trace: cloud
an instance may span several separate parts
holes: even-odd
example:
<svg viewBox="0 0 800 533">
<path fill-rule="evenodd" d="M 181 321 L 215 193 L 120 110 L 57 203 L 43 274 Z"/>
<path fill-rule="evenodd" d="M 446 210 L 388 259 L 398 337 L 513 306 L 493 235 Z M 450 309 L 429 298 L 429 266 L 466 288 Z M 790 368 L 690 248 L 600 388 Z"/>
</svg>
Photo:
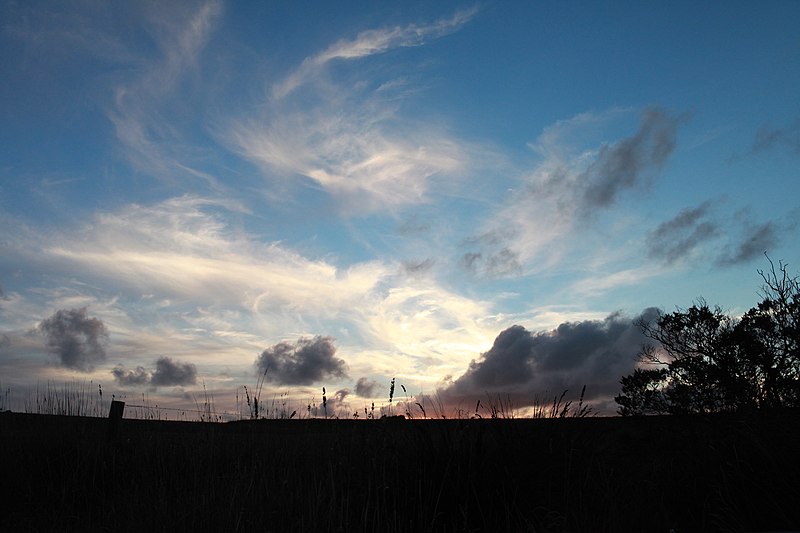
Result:
<svg viewBox="0 0 800 533">
<path fill-rule="evenodd" d="M 42 321 L 38 326 L 38 330 L 45 336 L 46 344 L 50 352 L 58 356 L 61 366 L 85 372 L 92 371 L 96 363 L 104 361 L 107 356 L 103 345 L 107 340 L 108 334 L 102 321 L 96 318 L 87 317 L 87 308 L 59 310 L 52 316 Z"/>
<path fill-rule="evenodd" d="M 783 128 L 773 128 L 766 126 L 760 127 L 755 136 L 751 149 L 752 153 L 758 153 L 779 148 L 783 148 L 794 154 L 800 154 L 800 117 Z"/>
<path fill-rule="evenodd" d="M 774 221 L 755 223 L 750 218 L 749 209 L 743 209 L 736 213 L 731 221 L 722 224 L 711 217 L 711 202 L 707 201 L 695 207 L 684 209 L 673 218 L 662 223 L 645 238 L 649 258 L 662 261 L 668 265 L 697 255 L 699 260 L 712 263 L 717 267 L 730 267 L 748 262 L 759 257 L 765 252 L 775 248 L 779 242 L 782 234 L 792 227 L 792 222 L 782 225 Z M 724 238 L 728 243 L 716 242 Z"/>
<path fill-rule="evenodd" d="M 451 18 L 441 19 L 428 25 L 411 24 L 405 27 L 399 27 L 367 30 L 360 33 L 352 40 L 340 40 L 321 52 L 305 59 L 299 67 L 282 81 L 273 86 L 272 93 L 274 98 L 284 98 L 300 86 L 313 79 L 330 62 L 336 60 L 352 60 L 383 53 L 391 49 L 402 47 L 420 46 L 431 40 L 445 36 L 458 30 L 478 12 L 476 7 L 463 10 L 458 10 Z"/>
<path fill-rule="evenodd" d="M 481 388 L 492 389 L 528 382 L 532 377 L 533 371 L 529 364 L 534 346 L 534 336 L 522 326 L 514 325 L 499 334 L 490 350 L 483 355 L 480 361 L 472 361 L 466 374 L 457 380 L 457 386 L 463 390 L 464 384 L 469 382 Z"/>
<path fill-rule="evenodd" d="M 252 363 L 252 350 L 263 351 L 265 338 L 308 336 L 308 331 L 337 331 L 354 360 L 369 360 L 367 368 L 358 368 L 358 375 L 388 372 L 399 365 L 427 379 L 434 380 L 434 375 L 458 372 L 467 360 L 494 338 L 499 320 L 491 301 L 461 295 L 443 287 L 433 275 L 409 276 L 402 273 L 402 264 L 376 260 L 339 267 L 328 260 L 305 257 L 282 243 L 265 243 L 227 220 L 242 217 L 241 205 L 185 195 L 151 205 L 129 205 L 115 211 L 100 212 L 73 231 L 63 229 L 31 234 L 24 243 L 9 243 L 5 257 L 26 257 L 29 264 L 59 279 L 76 279 L 114 295 L 120 302 L 103 304 L 91 298 L 78 298 L 86 288 L 77 286 L 67 295 L 50 295 L 54 308 L 108 305 L 104 315 L 114 320 L 115 346 L 129 353 L 172 353 L 194 361 L 196 357 L 209 358 L 214 351 L 223 350 L 242 365 Z M 140 359 L 128 363 L 129 370 L 139 364 L 152 369 Z M 21 315 L 17 321 L 25 328 L 28 319 Z M 180 339 L 180 354 L 175 354 L 175 339 Z"/>
<path fill-rule="evenodd" d="M 459 295 L 444 289 L 430 280 L 416 279 L 413 284 L 392 286 L 363 311 L 365 323 L 361 326 L 372 350 L 367 350 L 359 357 L 370 358 L 372 370 L 389 375 L 400 368 L 407 372 L 431 373 L 440 374 L 454 373 L 459 370 L 465 358 L 475 353 L 490 340 L 496 330 L 498 317 L 492 313 L 490 302 Z"/>
<path fill-rule="evenodd" d="M 472 272 L 476 272 L 483 258 L 483 254 L 478 252 L 468 252 L 463 254 L 460 261 L 461 266 L 467 270 Z"/>
<path fill-rule="evenodd" d="M 653 106 L 643 112 L 639 129 L 634 136 L 624 139 L 612 145 L 604 145 L 588 169 L 579 176 L 578 183 L 582 189 L 581 196 L 583 207 L 588 209 L 608 207 L 613 204 L 622 191 L 639 185 L 662 167 L 675 148 L 678 120 L 670 116 L 662 109 Z"/>
<path fill-rule="evenodd" d="M 506 246 L 499 248 L 492 246 L 498 242 L 503 242 L 491 237 L 487 239 L 481 238 L 471 240 L 472 242 L 481 243 L 485 243 L 486 248 L 486 252 L 467 252 L 462 255 L 459 262 L 460 266 L 469 272 L 486 276 L 499 278 L 521 273 L 522 271 L 522 266 L 519 253 Z"/>
<path fill-rule="evenodd" d="M 720 230 L 715 222 L 708 220 L 711 202 L 705 202 L 696 207 L 684 209 L 673 218 L 660 224 L 657 228 L 649 233 L 646 240 L 646 245 L 649 257 L 672 264 L 688 256 L 698 247 L 719 236 Z"/>
<path fill-rule="evenodd" d="M 286 78 L 273 86 L 273 97 L 248 107 L 245 116 L 220 128 L 218 137 L 235 152 L 258 166 L 269 185 L 263 193 L 277 202 L 285 203 L 287 187 L 305 187 L 326 192 L 342 214 L 358 215 L 397 210 L 401 207 L 429 202 L 432 191 L 453 190 L 464 180 L 464 169 L 478 165 L 480 148 L 470 147 L 448 134 L 442 121 L 430 122 L 405 109 L 414 93 L 408 90 L 400 96 L 386 88 L 393 84 L 379 78 L 382 71 L 370 71 L 371 77 L 359 70 L 354 79 L 341 72 L 345 79 L 329 79 L 324 83 L 312 83 L 327 64 L 335 60 L 353 60 L 380 53 L 391 48 L 420 45 L 458 29 L 475 14 L 473 8 L 429 25 L 366 31 L 353 40 L 339 41 L 318 54 L 308 58 Z M 262 110 L 255 118 L 252 113 L 253 106 Z M 306 87 L 289 98 L 301 84 Z"/>
<path fill-rule="evenodd" d="M 168 357 L 160 357 L 156 362 L 156 368 L 151 376 L 150 383 L 155 386 L 191 385 L 196 383 L 197 377 L 197 370 L 195 365 L 190 363 L 177 363 Z"/>
<path fill-rule="evenodd" d="M 47 261 L 57 260 L 62 270 L 71 270 L 113 282 L 120 290 L 129 289 L 136 295 L 156 293 L 165 298 L 206 305 L 215 304 L 233 305 L 254 313 L 280 313 L 282 309 L 313 311 L 319 316 L 333 314 L 343 307 L 354 306 L 390 271 L 390 267 L 374 262 L 353 265 L 346 269 L 338 269 L 330 263 L 308 259 L 277 243 L 259 243 L 226 223 L 222 213 L 240 213 L 239 205 L 184 195 L 151 206 L 131 205 L 116 212 L 100 213 L 77 234 L 64 234 L 40 244 Z"/>
<path fill-rule="evenodd" d="M 471 246 L 463 257 L 462 264 L 477 273 L 491 277 L 500 277 L 527 272 L 532 268 L 543 270 L 556 264 L 579 241 L 576 229 L 584 236 L 598 216 L 609 211 L 625 192 L 646 186 L 658 175 L 675 148 L 680 119 L 657 107 L 642 110 L 637 131 L 632 135 L 617 141 L 591 145 L 586 139 L 596 128 L 627 113 L 617 109 L 601 114 L 582 114 L 545 129 L 531 148 L 543 158 L 522 181 L 519 188 L 512 189 L 507 200 L 487 223 L 478 237 L 466 243 Z"/>
<path fill-rule="evenodd" d="M 748 225 L 739 243 L 733 246 L 729 246 L 716 260 L 717 266 L 732 266 L 745 263 L 761 256 L 764 252 L 768 251 L 776 246 L 779 239 L 777 226 L 772 222 L 767 222 L 757 225 Z"/>
<path fill-rule="evenodd" d="M 662 275 L 665 269 L 655 268 L 651 265 L 646 265 L 635 268 L 616 270 L 609 274 L 605 274 L 595 271 L 590 274 L 585 278 L 573 283 L 571 287 L 573 292 L 583 297 L 590 296 L 608 291 L 613 288 L 620 287 L 632 287 L 639 286 L 648 279 Z"/>
<path fill-rule="evenodd" d="M 357 381 L 355 389 L 355 394 L 360 397 L 369 398 L 374 397 L 375 389 L 377 385 L 376 381 L 371 380 L 366 377 L 361 377 Z"/>
<path fill-rule="evenodd" d="M 382 104 L 373 93 L 342 101 L 340 96 L 333 104 L 326 97 L 307 105 L 305 110 L 274 109 L 270 117 L 256 121 L 247 120 L 234 124 L 227 135 L 227 141 L 237 151 L 263 168 L 265 178 L 271 181 L 295 182 L 297 175 L 303 176 L 317 187 L 327 192 L 336 201 L 341 212 L 347 214 L 363 214 L 425 202 L 433 180 L 439 176 L 456 176 L 465 165 L 467 151 L 459 144 L 429 125 L 399 119 L 391 107 Z"/>
<path fill-rule="evenodd" d="M 462 255 L 459 262 L 460 266 L 470 273 L 492 277 L 504 277 L 521 273 L 523 265 L 519 251 L 515 250 L 513 243 L 520 233 L 517 228 L 510 226 L 504 228 L 492 229 L 478 236 L 465 240 L 464 245 L 470 247 L 477 247 L 483 251 L 468 251 Z"/>
<path fill-rule="evenodd" d="M 155 363 L 155 370 L 149 370 L 140 365 L 133 370 L 125 370 L 125 366 L 117 365 L 111 372 L 115 382 L 124 387 L 132 387 L 144 385 L 150 385 L 154 387 L 182 385 L 194 385 L 197 381 L 197 367 L 191 363 L 177 363 L 169 357 L 159 357 Z"/>
<path fill-rule="evenodd" d="M 141 366 L 137 366 L 135 370 L 126 371 L 123 366 L 119 365 L 111 371 L 116 382 L 123 387 L 130 386 L 139 386 L 148 384 L 150 380 L 150 372 Z"/>
<path fill-rule="evenodd" d="M 213 0 L 196 4 L 171 4 L 168 8 L 161 5 L 149 12 L 148 36 L 153 37 L 157 58 L 139 57 L 134 62 L 138 67 L 132 70 L 136 76 L 119 84 L 111 91 L 114 96 L 105 113 L 114 126 L 117 139 L 124 148 L 127 159 L 134 167 L 163 178 L 171 178 L 180 174 L 216 185 L 214 178 L 208 174 L 194 169 L 188 161 L 194 151 L 187 147 L 185 140 L 190 134 L 181 128 L 181 114 L 173 112 L 184 104 L 185 95 L 175 90 L 186 73 L 197 66 L 197 62 L 222 13 L 222 3 Z"/>
<path fill-rule="evenodd" d="M 487 394 L 510 394 L 518 406 L 531 405 L 537 394 L 561 392 L 566 389 L 579 390 L 583 385 L 587 385 L 587 398 L 605 397 L 617 393 L 619 377 L 631 372 L 636 360 L 636 355 L 646 339 L 635 324 L 640 319 L 652 319 L 658 312 L 651 307 L 633 320 L 619 313 L 611 313 L 605 319 L 563 323 L 551 331 L 533 333 L 519 325 L 511 326 L 498 335 L 491 349 L 469 364 L 467 371 L 439 393 L 450 402 L 468 401 L 483 397 Z"/>
<path fill-rule="evenodd" d="M 168 357 L 159 357 L 155 363 L 155 370 L 149 370 L 142 366 L 138 366 L 133 370 L 128 371 L 121 365 L 117 365 L 111 372 L 116 382 L 123 387 L 150 385 L 154 387 L 163 386 L 176 386 L 191 385 L 197 383 L 197 370 L 196 365 L 189 363 L 179 363 Z"/>
<path fill-rule="evenodd" d="M 336 348 L 331 337 L 317 336 L 311 339 L 307 338 L 300 338 L 296 343 L 282 342 L 264 350 L 256 360 L 256 366 L 260 374 L 266 371 L 266 380 L 286 385 L 310 385 L 327 378 L 342 378 L 347 377 L 347 365 L 343 360 L 335 357 Z"/>
<path fill-rule="evenodd" d="M 340 416 L 348 418 L 353 414 L 349 410 L 350 408 L 347 399 L 352 393 L 349 389 L 337 390 L 332 396 L 327 396 L 327 410 L 328 416 Z"/>
<path fill-rule="evenodd" d="M 430 271 L 434 267 L 436 260 L 432 258 L 428 258 L 421 261 L 403 261 L 402 266 L 403 272 L 410 275 L 416 275 L 423 274 Z"/>
</svg>

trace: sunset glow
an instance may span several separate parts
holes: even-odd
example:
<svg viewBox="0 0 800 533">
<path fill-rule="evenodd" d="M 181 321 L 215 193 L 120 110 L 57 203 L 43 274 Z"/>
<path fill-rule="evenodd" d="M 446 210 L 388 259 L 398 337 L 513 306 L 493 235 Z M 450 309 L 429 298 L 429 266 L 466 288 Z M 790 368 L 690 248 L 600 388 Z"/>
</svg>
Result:
<svg viewBox="0 0 800 533">
<path fill-rule="evenodd" d="M 390 380 L 396 378 L 395 402 L 437 397 L 450 409 L 474 410 L 476 401 L 503 394 L 524 414 L 534 402 L 567 389 L 575 399 L 582 389 L 601 414 L 612 414 L 620 377 L 633 371 L 643 336 L 632 322 L 658 308 L 672 311 L 702 297 L 735 315 L 756 304 L 764 253 L 800 272 L 800 42 L 798 2 L 661 3 L 455 2 L 3 2 L 0 8 L 0 385 L 17 411 L 38 385 L 71 382 L 101 384 L 105 396 L 192 410 L 212 396 L 216 409 L 233 413 L 240 398 L 266 375 L 261 401 L 289 401 L 299 409 L 320 401 L 325 386 L 330 410 L 341 417 L 388 404 Z"/>
</svg>

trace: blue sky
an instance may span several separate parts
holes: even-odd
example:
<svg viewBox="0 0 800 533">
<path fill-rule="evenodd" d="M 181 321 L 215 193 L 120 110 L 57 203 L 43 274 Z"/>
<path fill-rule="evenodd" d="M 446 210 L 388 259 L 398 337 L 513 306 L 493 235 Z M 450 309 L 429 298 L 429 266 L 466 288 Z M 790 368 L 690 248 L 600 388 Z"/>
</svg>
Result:
<svg viewBox="0 0 800 533">
<path fill-rule="evenodd" d="M 619 377 L 630 372 L 642 337 L 630 322 L 659 308 L 669 311 L 701 297 L 735 314 L 756 304 L 764 251 L 797 272 L 800 147 L 800 3 L 676 2 L 655 5 L 641 2 L 362 2 L 183 2 L 4 2 L 0 8 L 0 359 L 0 385 L 19 391 L 50 381 L 91 380 L 120 395 L 149 397 L 164 406 L 192 405 L 205 386 L 220 408 L 231 408 L 237 390 L 267 370 L 266 396 L 284 393 L 302 403 L 326 390 L 344 411 L 384 403 L 392 376 L 413 395 L 438 393 L 448 405 L 474 405 L 475 399 L 508 392 L 520 408 L 538 395 L 587 386 L 587 395 L 608 414 Z"/>
</svg>

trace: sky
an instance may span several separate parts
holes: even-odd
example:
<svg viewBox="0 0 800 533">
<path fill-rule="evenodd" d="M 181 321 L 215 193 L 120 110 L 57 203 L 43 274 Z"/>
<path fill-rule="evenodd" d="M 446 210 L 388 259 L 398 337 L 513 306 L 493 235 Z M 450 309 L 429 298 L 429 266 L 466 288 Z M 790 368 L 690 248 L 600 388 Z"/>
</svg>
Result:
<svg viewBox="0 0 800 533">
<path fill-rule="evenodd" d="M 602 414 L 613 414 L 621 376 L 631 373 L 644 338 L 634 322 L 688 306 L 701 297 L 735 315 L 757 304 L 765 252 L 797 273 L 800 265 L 800 39 L 798 2 L 316 2 L 28 2 L 0 2 L 0 387 L 19 399 L 47 383 L 91 383 L 120 398 L 191 409 L 210 394 L 219 410 L 235 410 L 236 396 L 263 383 L 261 399 L 319 404 L 325 386 L 330 413 L 362 412 L 366 405 L 387 406 L 391 379 L 396 378 L 395 399 L 437 399 L 446 410 L 469 409 L 503 396 L 520 410 L 566 389 L 573 398 L 586 385 L 586 397 Z"/>
</svg>

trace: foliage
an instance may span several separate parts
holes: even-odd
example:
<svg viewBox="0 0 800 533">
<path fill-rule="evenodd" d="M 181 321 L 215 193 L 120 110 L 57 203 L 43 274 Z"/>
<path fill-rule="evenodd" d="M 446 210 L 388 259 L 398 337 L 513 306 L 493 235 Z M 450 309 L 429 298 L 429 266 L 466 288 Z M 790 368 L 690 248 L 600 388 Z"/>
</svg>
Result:
<svg viewBox="0 0 800 533">
<path fill-rule="evenodd" d="M 620 406 L 618 410 L 621 415 L 625 416 L 645 414 L 645 409 L 648 413 L 661 414 L 668 412 L 668 404 L 661 386 L 667 375 L 667 370 L 663 368 L 656 369 L 637 369 L 630 375 L 621 378 L 622 393 L 614 399 Z"/>
<path fill-rule="evenodd" d="M 621 379 L 622 391 L 615 399 L 621 415 L 703 413 L 800 406 L 800 278 L 788 275 L 786 264 L 780 263 L 777 268 L 770 260 L 770 271 L 758 271 L 763 280 L 761 291 L 762 301 L 738 319 L 727 315 L 719 307 L 711 308 L 701 298 L 690 308 L 660 315 L 655 321 L 638 324 L 646 336 L 655 341 L 657 345 L 645 345 L 639 355 L 642 363 L 653 365 L 651 369 L 639 369 Z"/>
</svg>

